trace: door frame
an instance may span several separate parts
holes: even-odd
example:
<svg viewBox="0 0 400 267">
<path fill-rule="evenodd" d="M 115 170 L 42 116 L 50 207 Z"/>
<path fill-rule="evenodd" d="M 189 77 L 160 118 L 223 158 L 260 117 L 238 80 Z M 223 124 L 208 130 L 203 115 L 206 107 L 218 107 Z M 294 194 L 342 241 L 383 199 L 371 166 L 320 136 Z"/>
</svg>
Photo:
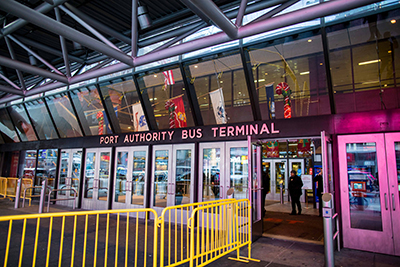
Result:
<svg viewBox="0 0 400 267">
<path fill-rule="evenodd" d="M 339 175 L 340 182 L 342 219 L 343 241 L 344 247 L 387 254 L 393 254 L 394 250 L 393 243 L 387 241 L 392 240 L 392 229 L 390 211 L 390 205 L 385 207 L 386 200 L 384 199 L 389 195 L 388 188 L 386 157 L 384 134 L 363 134 L 359 135 L 354 135 L 338 136 Z M 350 218 L 349 189 L 348 182 L 347 159 L 346 143 L 368 143 L 370 142 L 376 144 L 376 152 L 378 167 L 380 200 L 382 227 L 382 231 L 378 231 L 352 228 Z"/>
<path fill-rule="evenodd" d="M 93 190 L 93 194 L 91 199 L 85 198 L 83 192 L 81 195 L 81 206 L 83 209 L 102 210 L 107 210 L 109 201 L 112 196 L 110 193 L 111 183 L 113 183 L 111 177 L 111 173 L 109 173 L 107 189 L 108 192 L 106 201 L 98 200 L 98 189 L 100 182 L 99 174 L 100 168 L 100 154 L 103 152 L 110 152 L 109 168 L 110 172 L 112 170 L 111 165 L 113 155 L 112 154 L 112 147 L 107 148 L 94 148 L 86 149 L 84 157 L 85 161 L 84 167 L 83 172 L 84 170 L 83 176 L 81 176 L 83 180 L 82 187 L 82 193 L 85 188 L 86 178 L 85 180 L 86 172 L 86 168 L 88 163 L 86 157 L 88 153 L 96 153 L 95 163 L 94 167 Z"/>
</svg>

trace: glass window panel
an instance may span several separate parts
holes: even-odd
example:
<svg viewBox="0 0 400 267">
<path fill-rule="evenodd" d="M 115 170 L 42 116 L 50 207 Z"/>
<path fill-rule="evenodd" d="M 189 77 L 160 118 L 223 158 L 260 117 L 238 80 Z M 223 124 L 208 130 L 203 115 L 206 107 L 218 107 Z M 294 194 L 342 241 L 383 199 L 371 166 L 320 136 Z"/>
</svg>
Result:
<svg viewBox="0 0 400 267">
<path fill-rule="evenodd" d="M 220 158 L 221 154 L 219 148 L 212 148 L 210 149 L 203 149 L 203 201 L 207 201 L 218 200 L 220 197 Z"/>
<path fill-rule="evenodd" d="M 155 161 L 154 184 L 154 191 L 153 200 L 154 206 L 159 207 L 167 207 L 167 201 L 168 179 L 168 164 L 169 154 L 168 150 L 155 150 Z"/>
<path fill-rule="evenodd" d="M 382 221 L 378 171 L 376 149 L 376 143 L 350 143 L 346 145 L 349 194 L 350 219 L 351 227 L 353 228 L 382 231 Z"/>
<path fill-rule="evenodd" d="M 87 124 L 90 129 L 90 135 L 95 135 L 112 134 L 110 126 L 97 90 L 93 85 L 90 89 L 82 89 L 71 92 L 71 97 L 77 101 L 74 101 L 77 111 L 83 113 L 86 119 Z"/>
<path fill-rule="evenodd" d="M 133 114 L 132 105 L 139 102 L 139 98 L 133 80 L 130 79 L 126 81 L 121 81 L 104 84 L 101 85 L 101 88 L 103 96 L 109 96 L 115 111 L 115 113 L 123 133 L 135 131 Z"/>
<path fill-rule="evenodd" d="M 36 130 L 36 132 L 40 140 L 57 139 L 58 137 L 51 119 L 46 107 L 42 99 L 38 99 L 31 102 L 27 102 L 26 105 L 27 110 L 32 120 L 32 123 Z"/>
<path fill-rule="evenodd" d="M 194 126 L 193 118 L 191 110 L 189 106 L 186 89 L 183 82 L 181 73 L 179 69 L 172 69 L 167 75 L 162 72 L 149 75 L 139 78 L 139 84 L 144 87 L 139 88 L 143 91 L 147 90 L 148 95 L 153 108 L 155 118 L 159 129 L 170 129 L 169 120 L 170 114 L 166 107 L 166 101 L 172 99 L 177 109 L 177 115 L 180 119 L 178 125 L 181 127 L 176 127 L 174 128 L 189 127 Z M 166 75 L 171 78 L 171 83 L 173 79 L 173 84 L 169 85 L 165 83 Z M 182 101 L 179 100 L 181 96 Z"/>
<path fill-rule="evenodd" d="M 105 201 L 107 201 L 108 193 L 109 182 L 110 172 L 110 163 L 109 165 L 110 159 L 110 152 L 101 152 L 100 155 L 100 162 L 99 179 L 98 196 L 98 200 Z"/>
<path fill-rule="evenodd" d="M 273 96 L 275 111 L 274 118 L 284 118 L 284 97 L 282 94 L 278 95 L 275 90 L 277 85 L 282 82 L 286 82 L 289 86 L 291 91 L 290 97 L 292 117 L 297 117 L 326 114 L 330 113 L 329 101 L 322 48 L 322 43 L 320 35 L 290 41 L 260 49 L 251 49 L 249 53 L 252 66 L 255 84 L 258 90 L 260 106 L 263 119 L 266 120 L 270 118 L 268 111 L 271 104 L 267 100 L 266 86 L 272 86 L 271 97 Z"/>
<path fill-rule="evenodd" d="M 85 178 L 84 198 L 91 199 L 93 198 L 93 184 L 95 172 L 95 167 L 96 153 L 94 152 L 91 152 L 87 153 L 86 158 Z"/>
<path fill-rule="evenodd" d="M 217 58 L 199 63 L 189 65 L 191 78 L 194 82 L 195 89 L 203 119 L 204 125 L 209 125 L 216 124 L 215 117 L 209 93 L 222 87 L 226 115 L 229 123 L 249 121 L 253 120 L 252 110 L 250 106 L 247 85 L 245 80 L 242 62 L 239 54 L 235 54 L 233 55 Z"/>
<path fill-rule="evenodd" d="M 284 162 L 275 162 L 275 170 L 276 192 L 274 193 L 280 193 L 280 186 L 282 185 L 283 190 L 285 189 L 285 185 L 286 169 L 286 163 Z"/>
<path fill-rule="evenodd" d="M 23 173 L 23 178 L 27 178 L 32 179 L 35 177 L 36 165 L 36 161 L 37 151 L 35 150 L 27 150 L 25 153 L 24 163 L 23 168 L 24 166 Z M 42 185 L 40 184 L 36 183 L 35 185 Z"/>
<path fill-rule="evenodd" d="M 8 114 L 6 109 L 0 109 L 0 130 L 1 132 L 5 143 L 8 143 L 19 142 L 19 139 L 12 122 L 10 117 Z"/>
<path fill-rule="evenodd" d="M 36 141 L 37 139 L 36 135 L 32 126 L 30 122 L 24 107 L 21 103 L 20 105 L 16 105 L 9 107 L 9 112 L 12 119 L 20 137 L 22 141 Z"/>
<path fill-rule="evenodd" d="M 400 196 L 400 142 L 395 142 L 395 147 L 396 163 L 397 174 L 398 186 L 399 196 Z M 399 197 L 399 201 L 400 201 L 400 197 Z"/>
<path fill-rule="evenodd" d="M 38 160 L 36 172 L 36 185 L 41 185 L 43 180 L 47 178 L 48 184 L 49 187 L 54 188 L 55 182 L 57 163 L 58 154 L 58 150 L 56 149 L 40 149 L 38 155 Z"/>
<path fill-rule="evenodd" d="M 142 205 L 144 204 L 145 178 L 146 164 L 147 159 L 146 156 L 146 151 L 135 151 L 133 155 L 133 160 L 132 183 L 132 193 L 131 204 Z"/>
<path fill-rule="evenodd" d="M 233 198 L 238 199 L 244 199 L 248 198 L 248 156 L 247 147 L 243 147 L 239 148 L 230 148 L 230 187 L 234 189 Z"/>
<path fill-rule="evenodd" d="M 61 189 L 65 188 L 67 185 L 68 174 L 70 162 L 69 155 L 70 157 L 70 153 L 68 151 L 62 150 L 61 153 L 61 166 L 59 175 L 58 188 Z M 60 191 L 59 190 L 58 195 L 66 195 L 66 191 Z"/>
<path fill-rule="evenodd" d="M 81 150 L 73 153 L 73 158 L 71 174 L 72 178 L 71 185 L 71 187 L 75 189 L 79 195 L 80 179 L 81 164 L 82 154 L 82 150 Z M 73 196 L 73 192 L 70 192 L 70 195 Z"/>
<path fill-rule="evenodd" d="M 191 149 L 187 149 L 183 150 L 176 150 L 176 172 L 175 187 L 175 205 L 187 204 L 190 203 L 190 199 L 191 177 L 192 167 L 191 165 L 192 153 Z"/>
<path fill-rule="evenodd" d="M 118 152 L 117 155 L 117 165 L 116 176 L 115 193 L 115 197 L 114 201 L 116 202 L 125 203 L 126 201 L 126 185 L 128 162 L 128 152 Z"/>
<path fill-rule="evenodd" d="M 67 93 L 62 93 L 64 94 L 54 95 L 46 98 L 46 100 L 55 123 L 59 134 L 61 138 L 78 137 L 82 136 L 82 132 L 77 120 L 77 118 L 72 107 Z"/>
</svg>

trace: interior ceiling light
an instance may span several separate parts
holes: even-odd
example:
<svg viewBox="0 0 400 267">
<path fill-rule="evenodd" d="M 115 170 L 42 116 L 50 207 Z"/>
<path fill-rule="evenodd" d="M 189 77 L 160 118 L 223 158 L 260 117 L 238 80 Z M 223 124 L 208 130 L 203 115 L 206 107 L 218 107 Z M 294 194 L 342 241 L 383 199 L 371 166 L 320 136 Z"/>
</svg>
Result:
<svg viewBox="0 0 400 267">
<path fill-rule="evenodd" d="M 138 19 L 140 27 L 143 30 L 150 27 L 152 23 L 146 7 L 142 5 L 138 7 Z"/>
<path fill-rule="evenodd" d="M 309 43 L 313 41 L 311 40 L 310 38 L 308 41 Z"/>
<path fill-rule="evenodd" d="M 307 75 L 311 72 L 307 71 L 305 72 L 301 72 L 300 75 Z"/>
<path fill-rule="evenodd" d="M 390 22 L 393 24 L 397 23 L 396 22 L 395 18 L 394 20 L 393 18 Z"/>
<path fill-rule="evenodd" d="M 359 66 L 364 65 L 371 64 L 380 62 L 382 60 L 378 59 L 376 60 L 372 60 L 358 63 L 358 65 L 361 65 Z"/>
</svg>

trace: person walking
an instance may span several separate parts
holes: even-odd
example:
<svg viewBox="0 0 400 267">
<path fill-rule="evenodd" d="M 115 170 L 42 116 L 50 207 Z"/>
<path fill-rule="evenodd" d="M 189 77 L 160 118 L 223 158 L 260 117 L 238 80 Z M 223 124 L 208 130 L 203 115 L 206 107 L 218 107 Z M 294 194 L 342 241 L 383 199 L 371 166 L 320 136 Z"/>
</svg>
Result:
<svg viewBox="0 0 400 267">
<path fill-rule="evenodd" d="M 262 172 L 262 197 L 261 201 L 262 209 L 262 217 L 265 217 L 266 212 L 265 205 L 265 199 L 268 192 L 269 194 L 270 188 L 270 178 L 268 174 L 264 169 Z"/>
<path fill-rule="evenodd" d="M 301 215 L 301 208 L 300 197 L 302 194 L 302 189 L 303 183 L 300 177 L 296 175 L 296 171 L 292 170 L 291 175 L 288 186 L 290 196 L 292 204 L 292 211 L 289 215 L 296 215 L 296 204 L 298 209 L 298 213 L 297 214 Z"/>
</svg>

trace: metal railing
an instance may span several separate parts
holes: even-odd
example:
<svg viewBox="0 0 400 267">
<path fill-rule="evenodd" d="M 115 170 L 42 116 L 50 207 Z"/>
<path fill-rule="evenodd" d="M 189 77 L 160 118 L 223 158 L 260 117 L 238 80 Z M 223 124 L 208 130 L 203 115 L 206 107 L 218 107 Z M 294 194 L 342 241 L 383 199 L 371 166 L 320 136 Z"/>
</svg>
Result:
<svg viewBox="0 0 400 267">
<path fill-rule="evenodd" d="M 336 231 L 333 235 L 333 240 L 335 240 L 336 238 L 337 244 L 337 248 L 340 253 L 340 235 L 339 228 L 340 230 L 339 225 L 339 218 L 338 213 L 336 213 L 332 216 L 332 220 L 335 220 L 336 226 Z"/>
<path fill-rule="evenodd" d="M 189 220 L 190 236 L 190 267 L 197 266 L 204 266 L 234 251 L 238 252 L 235 258 L 229 256 L 229 259 L 247 263 L 250 261 L 260 262 L 258 260 L 251 258 L 251 209 L 249 200 L 234 200 L 232 201 L 219 203 L 211 205 L 207 205 L 195 208 Z M 241 248 L 248 245 L 248 257 L 242 257 L 239 253 Z"/>
<path fill-rule="evenodd" d="M 7 178 L 1 177 L 0 178 L 0 196 L 3 196 L 3 198 L 6 198 L 7 194 Z"/>
<path fill-rule="evenodd" d="M 49 212 L 50 204 L 50 202 L 64 201 L 69 200 L 73 200 L 73 209 L 75 209 L 76 205 L 76 199 L 78 194 L 76 189 L 74 188 L 63 188 L 59 189 L 50 189 L 50 191 L 48 195 L 47 212 Z M 62 191 L 73 191 L 74 193 L 74 194 L 73 198 L 66 198 L 50 199 L 51 197 L 51 193 L 54 192 L 59 192 Z"/>
<path fill-rule="evenodd" d="M 97 266 L 117 265 L 134 266 L 147 266 L 150 262 L 153 266 L 157 266 L 157 247 L 158 241 L 157 214 L 153 209 L 140 209 L 95 211 L 86 211 L 59 213 L 33 214 L 0 217 L 0 232 L 5 238 L 1 239 L 5 241 L 5 254 L 0 256 L 4 261 L 3 266 L 20 266 L 24 265 L 41 266 Z M 151 213 L 156 219 L 151 222 L 149 218 Z M 144 220 L 138 216 L 143 213 Z M 152 237 L 148 234 L 152 230 Z M 66 249 L 70 254 L 65 254 Z M 136 218 L 129 216 L 133 214 Z"/>
<path fill-rule="evenodd" d="M 176 266 L 188 263 L 192 266 L 204 266 L 231 252 L 236 251 L 237 256 L 229 259 L 245 262 L 259 260 L 251 259 L 251 215 L 250 202 L 246 200 L 225 199 L 220 200 L 167 207 L 158 218 L 155 209 L 146 208 L 123 210 L 89 211 L 21 215 L 0 217 L 0 235 L 7 237 L 0 240 L 0 246 L 5 248 L 4 257 L 0 251 L 0 258 L 4 258 L 3 266 L 20 266 L 24 265 L 41 266 L 73 266 L 78 265 L 105 266 L 109 264 L 131 266 L 157 266 Z M 239 252 L 240 248 L 248 246 L 248 257 L 240 257 Z M 169 260 L 164 264 L 166 256 Z M 159 243 L 158 237 L 160 233 L 161 238 Z"/>
<path fill-rule="evenodd" d="M 32 190 L 33 189 L 42 189 L 42 186 L 33 186 L 25 188 L 23 194 L 23 198 L 22 207 L 25 207 L 26 191 L 30 189 Z M 28 199 L 29 201 L 29 206 L 31 206 L 32 197 L 40 197 L 40 195 L 32 195 L 32 191 Z"/>
<path fill-rule="evenodd" d="M 6 178 L 4 177 L 0 177 L 0 196 L 3 196 L 3 198 L 8 198 L 12 200 L 12 198 L 16 198 L 19 178 L 10 177 Z M 29 178 L 22 178 L 21 181 L 21 188 L 25 189 L 26 188 L 32 186 L 33 181 Z M 22 195 L 22 190 L 20 193 L 20 198 Z"/>
</svg>

